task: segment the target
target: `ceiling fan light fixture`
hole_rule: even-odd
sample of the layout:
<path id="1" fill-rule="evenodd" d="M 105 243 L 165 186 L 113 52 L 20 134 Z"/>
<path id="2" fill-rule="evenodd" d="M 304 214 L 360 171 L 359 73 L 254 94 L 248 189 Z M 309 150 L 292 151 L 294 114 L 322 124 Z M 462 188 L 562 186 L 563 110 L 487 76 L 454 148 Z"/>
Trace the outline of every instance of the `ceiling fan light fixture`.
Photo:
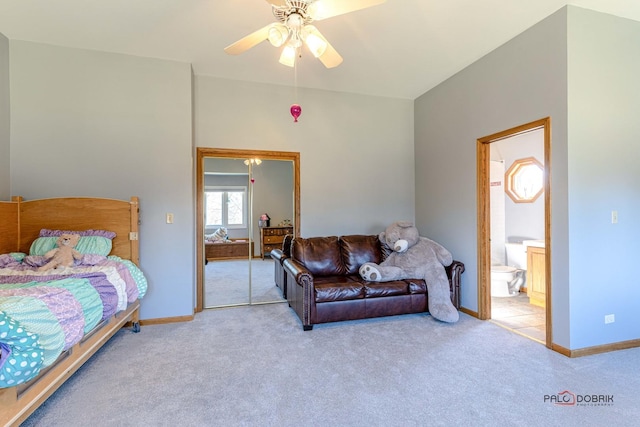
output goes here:
<path id="1" fill-rule="evenodd" d="M 327 43 L 321 38 L 313 34 L 309 34 L 305 39 L 305 43 L 313 55 L 317 58 L 324 54 L 327 48 Z"/>
<path id="2" fill-rule="evenodd" d="M 323 55 L 327 48 L 327 43 L 319 37 L 312 34 L 307 37 L 305 41 L 309 49 L 313 55 L 317 58 Z"/>
<path id="3" fill-rule="evenodd" d="M 271 44 L 275 47 L 279 47 L 283 45 L 289 37 L 289 29 L 285 25 L 281 24 L 273 24 L 269 30 L 268 35 L 268 39 Z"/>
<path id="4" fill-rule="evenodd" d="M 289 44 L 287 44 L 282 51 L 279 61 L 282 64 L 289 67 L 294 67 L 295 63 L 296 53 L 296 48 Z"/>
<path id="5" fill-rule="evenodd" d="M 326 9 L 327 8 L 323 7 L 323 2 L 314 1 L 310 3 L 309 3 L 307 7 L 307 14 L 312 17 L 321 16 L 319 17 L 326 15 Z"/>
<path id="6" fill-rule="evenodd" d="M 324 54 L 327 49 L 328 43 L 315 26 L 311 25 L 306 25 L 301 32 L 304 41 L 314 57 L 318 58 Z"/>
<path id="7" fill-rule="evenodd" d="M 385 0 L 265 0 L 272 6 L 272 12 L 277 22 L 267 25 L 235 42 L 224 49 L 228 54 L 237 55 L 267 40 L 275 47 L 283 47 L 279 62 L 290 67 L 295 66 L 296 56 L 299 56 L 302 44 L 306 44 L 311 53 L 327 68 L 333 68 L 343 63 L 343 58 L 320 32 L 310 23 L 368 8 L 385 2 Z"/>
<path id="8" fill-rule="evenodd" d="M 295 30 L 299 30 L 302 26 L 304 23 L 304 18 L 298 13 L 292 13 L 287 17 L 286 21 L 286 25 L 291 28 Z"/>

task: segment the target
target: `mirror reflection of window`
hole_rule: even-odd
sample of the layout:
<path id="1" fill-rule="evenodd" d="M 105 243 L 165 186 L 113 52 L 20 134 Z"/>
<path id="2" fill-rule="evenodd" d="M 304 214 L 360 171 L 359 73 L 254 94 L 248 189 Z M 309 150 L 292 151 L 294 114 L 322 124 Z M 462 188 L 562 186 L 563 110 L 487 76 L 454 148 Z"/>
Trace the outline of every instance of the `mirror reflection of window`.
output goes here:
<path id="1" fill-rule="evenodd" d="M 205 225 L 207 228 L 220 227 L 232 228 L 237 227 L 247 228 L 247 191 L 245 186 L 241 189 L 229 189 L 222 191 L 218 189 L 205 190 Z"/>
<path id="2" fill-rule="evenodd" d="M 505 191 L 514 202 L 519 203 L 529 203 L 533 202 L 542 194 L 544 181 L 543 174 L 544 170 L 542 165 L 538 160 L 533 157 L 519 159 L 513 162 L 505 174 L 505 183 L 506 181 Z"/>

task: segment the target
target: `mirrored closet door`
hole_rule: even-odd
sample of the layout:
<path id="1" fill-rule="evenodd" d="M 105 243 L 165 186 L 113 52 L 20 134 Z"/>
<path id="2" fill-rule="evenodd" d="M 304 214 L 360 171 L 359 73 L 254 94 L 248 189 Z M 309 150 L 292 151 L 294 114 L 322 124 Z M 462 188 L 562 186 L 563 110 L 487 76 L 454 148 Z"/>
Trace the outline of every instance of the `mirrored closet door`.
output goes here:
<path id="1" fill-rule="evenodd" d="M 283 291 L 274 284 L 274 261 L 270 256 L 270 250 L 281 247 L 284 234 L 296 234 L 299 229 L 299 153 L 198 148 L 197 171 L 197 252 L 198 256 L 197 287 L 197 311 L 208 308 L 284 302 Z"/>
<path id="2" fill-rule="evenodd" d="M 250 207 L 251 199 L 250 190 L 249 167 L 243 163 L 243 159 L 209 157 L 204 159 L 204 256 L 205 260 L 204 277 L 204 307 L 241 305 L 250 303 L 249 280 L 250 248 L 252 244 L 250 240 Z"/>

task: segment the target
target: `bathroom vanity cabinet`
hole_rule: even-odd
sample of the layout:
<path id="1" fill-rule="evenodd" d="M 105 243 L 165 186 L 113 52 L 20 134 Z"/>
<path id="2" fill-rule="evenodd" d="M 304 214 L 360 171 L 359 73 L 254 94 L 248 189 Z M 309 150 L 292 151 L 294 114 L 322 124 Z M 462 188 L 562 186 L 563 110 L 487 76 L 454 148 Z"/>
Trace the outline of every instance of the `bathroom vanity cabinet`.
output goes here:
<path id="1" fill-rule="evenodd" d="M 546 276 L 545 247 L 527 246 L 527 294 L 531 304 L 536 305 L 541 307 L 545 307 L 546 299 Z"/>

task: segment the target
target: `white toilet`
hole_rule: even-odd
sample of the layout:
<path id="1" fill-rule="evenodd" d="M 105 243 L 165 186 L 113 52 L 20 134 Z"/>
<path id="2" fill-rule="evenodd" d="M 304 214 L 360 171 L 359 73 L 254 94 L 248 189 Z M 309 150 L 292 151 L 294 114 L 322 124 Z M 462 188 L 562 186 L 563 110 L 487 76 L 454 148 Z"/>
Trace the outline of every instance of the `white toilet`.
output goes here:
<path id="1" fill-rule="evenodd" d="M 521 243 L 505 243 L 506 255 L 506 263 L 509 265 L 492 265 L 491 270 L 491 297 L 509 297 L 518 295 L 520 289 L 524 283 L 526 275 L 526 247 Z"/>

